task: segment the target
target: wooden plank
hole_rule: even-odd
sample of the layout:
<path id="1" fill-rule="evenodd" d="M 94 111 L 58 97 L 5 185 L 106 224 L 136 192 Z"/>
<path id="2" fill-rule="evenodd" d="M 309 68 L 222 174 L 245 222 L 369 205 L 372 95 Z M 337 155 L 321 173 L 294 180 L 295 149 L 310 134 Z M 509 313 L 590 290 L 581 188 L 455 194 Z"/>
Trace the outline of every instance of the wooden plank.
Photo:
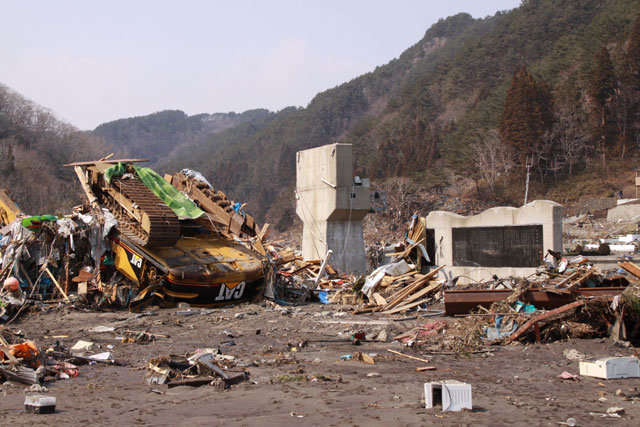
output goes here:
<path id="1" fill-rule="evenodd" d="M 10 353 L 10 349 L 8 344 L 0 346 L 0 352 L 2 352 L 8 359 L 10 363 L 15 364 L 19 364 L 20 362 L 14 355 Z"/>
<path id="2" fill-rule="evenodd" d="M 412 282 L 407 285 L 407 286 L 403 287 L 397 291 L 387 298 L 388 301 L 391 301 L 398 297 L 402 292 L 406 290 L 408 286 L 412 286 L 413 285 L 421 281 L 425 281 L 425 276 L 420 276 L 420 277 L 416 279 Z"/>
<path id="3" fill-rule="evenodd" d="M 352 310 L 352 314 L 360 314 L 372 312 L 378 308 L 380 307 L 378 306 L 367 306 L 360 308 L 353 311 Z"/>
<path id="4" fill-rule="evenodd" d="M 409 246 L 404 250 L 400 252 L 396 252 L 387 254 L 385 254 L 385 256 L 390 257 L 394 257 L 403 258 L 407 256 L 414 248 L 425 241 L 425 239 L 424 238 L 419 241 Z"/>
<path id="5" fill-rule="evenodd" d="M 583 276 L 581 277 L 573 283 L 565 288 L 566 290 L 571 291 L 579 287 L 591 277 L 593 273 L 592 272 L 588 272 Z"/>
<path id="6" fill-rule="evenodd" d="M 75 165 L 74 169 L 80 181 L 83 190 L 92 208 L 97 208 L 99 207 L 97 198 L 91 190 L 89 186 L 88 180 L 84 172 L 81 167 Z"/>
<path id="7" fill-rule="evenodd" d="M 437 290 L 441 287 L 442 283 L 433 283 L 428 286 L 417 292 L 409 297 L 405 300 L 405 303 L 409 303 L 414 301 L 418 299 L 427 294 Z"/>
<path id="8" fill-rule="evenodd" d="M 230 227 L 230 231 L 234 234 L 238 236 L 240 236 L 241 232 L 242 224 L 243 226 L 245 220 L 243 216 L 241 214 L 234 212 L 233 216 L 231 218 Z"/>
<path id="9" fill-rule="evenodd" d="M 0 366 L 0 372 L 7 378 L 14 381 L 29 385 L 37 383 L 37 377 L 35 371 L 32 369 L 18 365 L 15 372 L 11 370 L 5 369 Z"/>
<path id="10" fill-rule="evenodd" d="M 430 272 L 421 279 L 412 285 L 410 285 L 394 299 L 382 309 L 387 310 L 395 307 L 411 294 L 419 288 L 425 283 L 436 275 L 445 265 L 442 265 L 435 269 Z"/>
<path id="11" fill-rule="evenodd" d="M 560 282 L 555 285 L 557 288 L 563 286 L 574 278 L 579 275 L 579 272 L 576 271 L 569 276 L 564 279 Z"/>
<path id="12" fill-rule="evenodd" d="M 396 308 L 389 310 L 382 311 L 381 314 L 394 314 L 414 307 L 426 302 L 430 299 L 426 298 L 421 300 L 408 304 L 396 307 Z"/>
<path id="13" fill-rule="evenodd" d="M 71 302 L 67 295 L 62 288 L 56 279 L 47 267 L 45 270 L 46 272 L 54 283 L 57 288 L 60 292 L 61 294 L 67 302 Z"/>
<path id="14" fill-rule="evenodd" d="M 270 228 L 270 224 L 269 223 L 265 223 L 260 231 L 259 230 L 258 236 L 260 240 L 265 240 L 269 234 L 271 230 Z"/>
<path id="15" fill-rule="evenodd" d="M 111 160 L 106 159 L 102 160 L 91 161 L 79 162 L 75 162 L 62 165 L 65 167 L 74 166 L 72 167 L 81 166 L 90 166 L 102 163 L 109 164 L 116 164 L 120 162 L 127 163 L 131 163 L 148 162 L 148 159 L 115 159 Z"/>
<path id="16" fill-rule="evenodd" d="M 618 265 L 636 277 L 640 279 L 640 267 L 631 262 L 618 262 Z"/>
<path id="17" fill-rule="evenodd" d="M 408 355 L 402 353 L 391 349 L 387 349 L 388 352 L 407 358 L 425 363 L 430 363 L 430 361 L 429 360 L 416 357 Z"/>
<path id="18" fill-rule="evenodd" d="M 374 293 L 372 296 L 374 301 L 377 305 L 385 305 L 387 304 L 387 300 L 378 293 Z"/>
<path id="19" fill-rule="evenodd" d="M 531 319 L 518 329 L 512 334 L 505 338 L 502 342 L 505 345 L 509 344 L 520 337 L 525 333 L 533 326 L 539 322 L 543 321 L 550 317 L 558 315 L 586 304 L 586 300 L 578 300 L 542 314 L 536 316 Z"/>

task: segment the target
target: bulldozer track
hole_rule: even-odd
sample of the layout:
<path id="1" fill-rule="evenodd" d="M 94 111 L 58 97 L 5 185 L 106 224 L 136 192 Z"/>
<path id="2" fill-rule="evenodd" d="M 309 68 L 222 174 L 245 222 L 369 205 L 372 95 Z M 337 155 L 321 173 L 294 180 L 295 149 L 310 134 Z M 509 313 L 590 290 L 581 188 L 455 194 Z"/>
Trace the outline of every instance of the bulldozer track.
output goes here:
<path id="1" fill-rule="evenodd" d="M 173 211 L 137 178 L 121 179 L 116 178 L 112 180 L 112 185 L 123 195 L 138 206 L 148 216 L 150 226 L 148 231 L 144 229 L 140 223 L 127 212 L 125 208 L 106 193 L 102 193 L 101 201 L 116 217 L 119 223 L 118 228 L 121 232 L 135 243 L 141 246 L 167 246 L 174 245 L 180 237 L 180 224 L 178 218 Z"/>

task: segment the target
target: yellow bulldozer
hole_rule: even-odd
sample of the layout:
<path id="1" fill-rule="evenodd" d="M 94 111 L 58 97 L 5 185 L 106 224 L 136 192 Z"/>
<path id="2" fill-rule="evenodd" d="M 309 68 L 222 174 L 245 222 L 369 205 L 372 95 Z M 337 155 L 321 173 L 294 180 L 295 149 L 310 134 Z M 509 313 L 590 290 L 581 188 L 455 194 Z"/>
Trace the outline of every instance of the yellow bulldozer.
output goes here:
<path id="1" fill-rule="evenodd" d="M 12 200 L 4 189 L 0 189 L 0 226 L 5 226 L 12 222 L 22 213 L 20 209 L 13 200 Z"/>
<path id="2" fill-rule="evenodd" d="M 116 217 L 118 224 L 109 236 L 116 269 L 141 288 L 141 296 L 151 291 L 168 303 L 186 301 L 193 305 L 208 306 L 252 299 L 262 291 L 264 280 L 263 264 L 265 253 L 255 221 L 222 193 L 215 190 L 209 185 L 180 173 L 163 178 L 150 169 L 138 166 L 140 159 L 102 160 L 69 164 L 74 167 L 89 201 L 94 208 L 105 208 Z"/>

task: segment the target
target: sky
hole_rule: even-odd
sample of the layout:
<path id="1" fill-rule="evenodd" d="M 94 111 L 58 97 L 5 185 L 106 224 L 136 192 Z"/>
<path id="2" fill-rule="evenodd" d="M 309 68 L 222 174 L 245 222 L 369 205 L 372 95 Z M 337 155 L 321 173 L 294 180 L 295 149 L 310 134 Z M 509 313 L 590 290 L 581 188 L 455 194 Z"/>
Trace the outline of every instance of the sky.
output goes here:
<path id="1" fill-rule="evenodd" d="M 116 119 L 145 115 L 168 109 L 178 109 L 190 114 L 225 112 L 264 108 L 274 111 L 290 106 L 307 106 L 317 93 L 339 85 L 389 62 L 422 38 L 429 27 L 440 19 L 464 11 L 479 19 L 520 5 L 520 0 L 305 0 L 173 0 L 0 0 L 0 82 L 53 112 L 60 119 L 86 130 Z"/>

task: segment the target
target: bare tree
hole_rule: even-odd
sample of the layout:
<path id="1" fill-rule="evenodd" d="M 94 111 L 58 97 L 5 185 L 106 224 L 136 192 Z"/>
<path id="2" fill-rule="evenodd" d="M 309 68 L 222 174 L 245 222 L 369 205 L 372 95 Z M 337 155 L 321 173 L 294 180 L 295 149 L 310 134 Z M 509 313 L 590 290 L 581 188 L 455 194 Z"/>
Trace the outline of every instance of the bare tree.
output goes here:
<path id="1" fill-rule="evenodd" d="M 404 217 L 409 215 L 412 207 L 416 201 L 416 190 L 415 185 L 411 179 L 406 177 L 394 177 L 387 180 L 382 187 L 387 196 L 387 203 L 396 220 L 400 220 Z"/>
<path id="2" fill-rule="evenodd" d="M 500 141 L 498 130 L 493 129 L 485 131 L 482 131 L 473 146 L 473 157 L 472 162 L 477 172 L 488 184 L 491 190 L 495 190 L 495 185 L 498 177 L 511 171 L 515 166 L 515 155 L 510 147 L 508 147 Z"/>
<path id="3" fill-rule="evenodd" d="M 560 172 L 565 171 L 569 176 L 573 174 L 575 167 L 581 164 L 589 166 L 589 160 L 594 152 L 594 147 L 589 131 L 587 114 L 576 105 L 567 105 L 559 105 L 556 111 L 556 119 L 550 137 L 551 142 L 557 147 L 553 157 L 554 171 L 556 175 Z"/>

